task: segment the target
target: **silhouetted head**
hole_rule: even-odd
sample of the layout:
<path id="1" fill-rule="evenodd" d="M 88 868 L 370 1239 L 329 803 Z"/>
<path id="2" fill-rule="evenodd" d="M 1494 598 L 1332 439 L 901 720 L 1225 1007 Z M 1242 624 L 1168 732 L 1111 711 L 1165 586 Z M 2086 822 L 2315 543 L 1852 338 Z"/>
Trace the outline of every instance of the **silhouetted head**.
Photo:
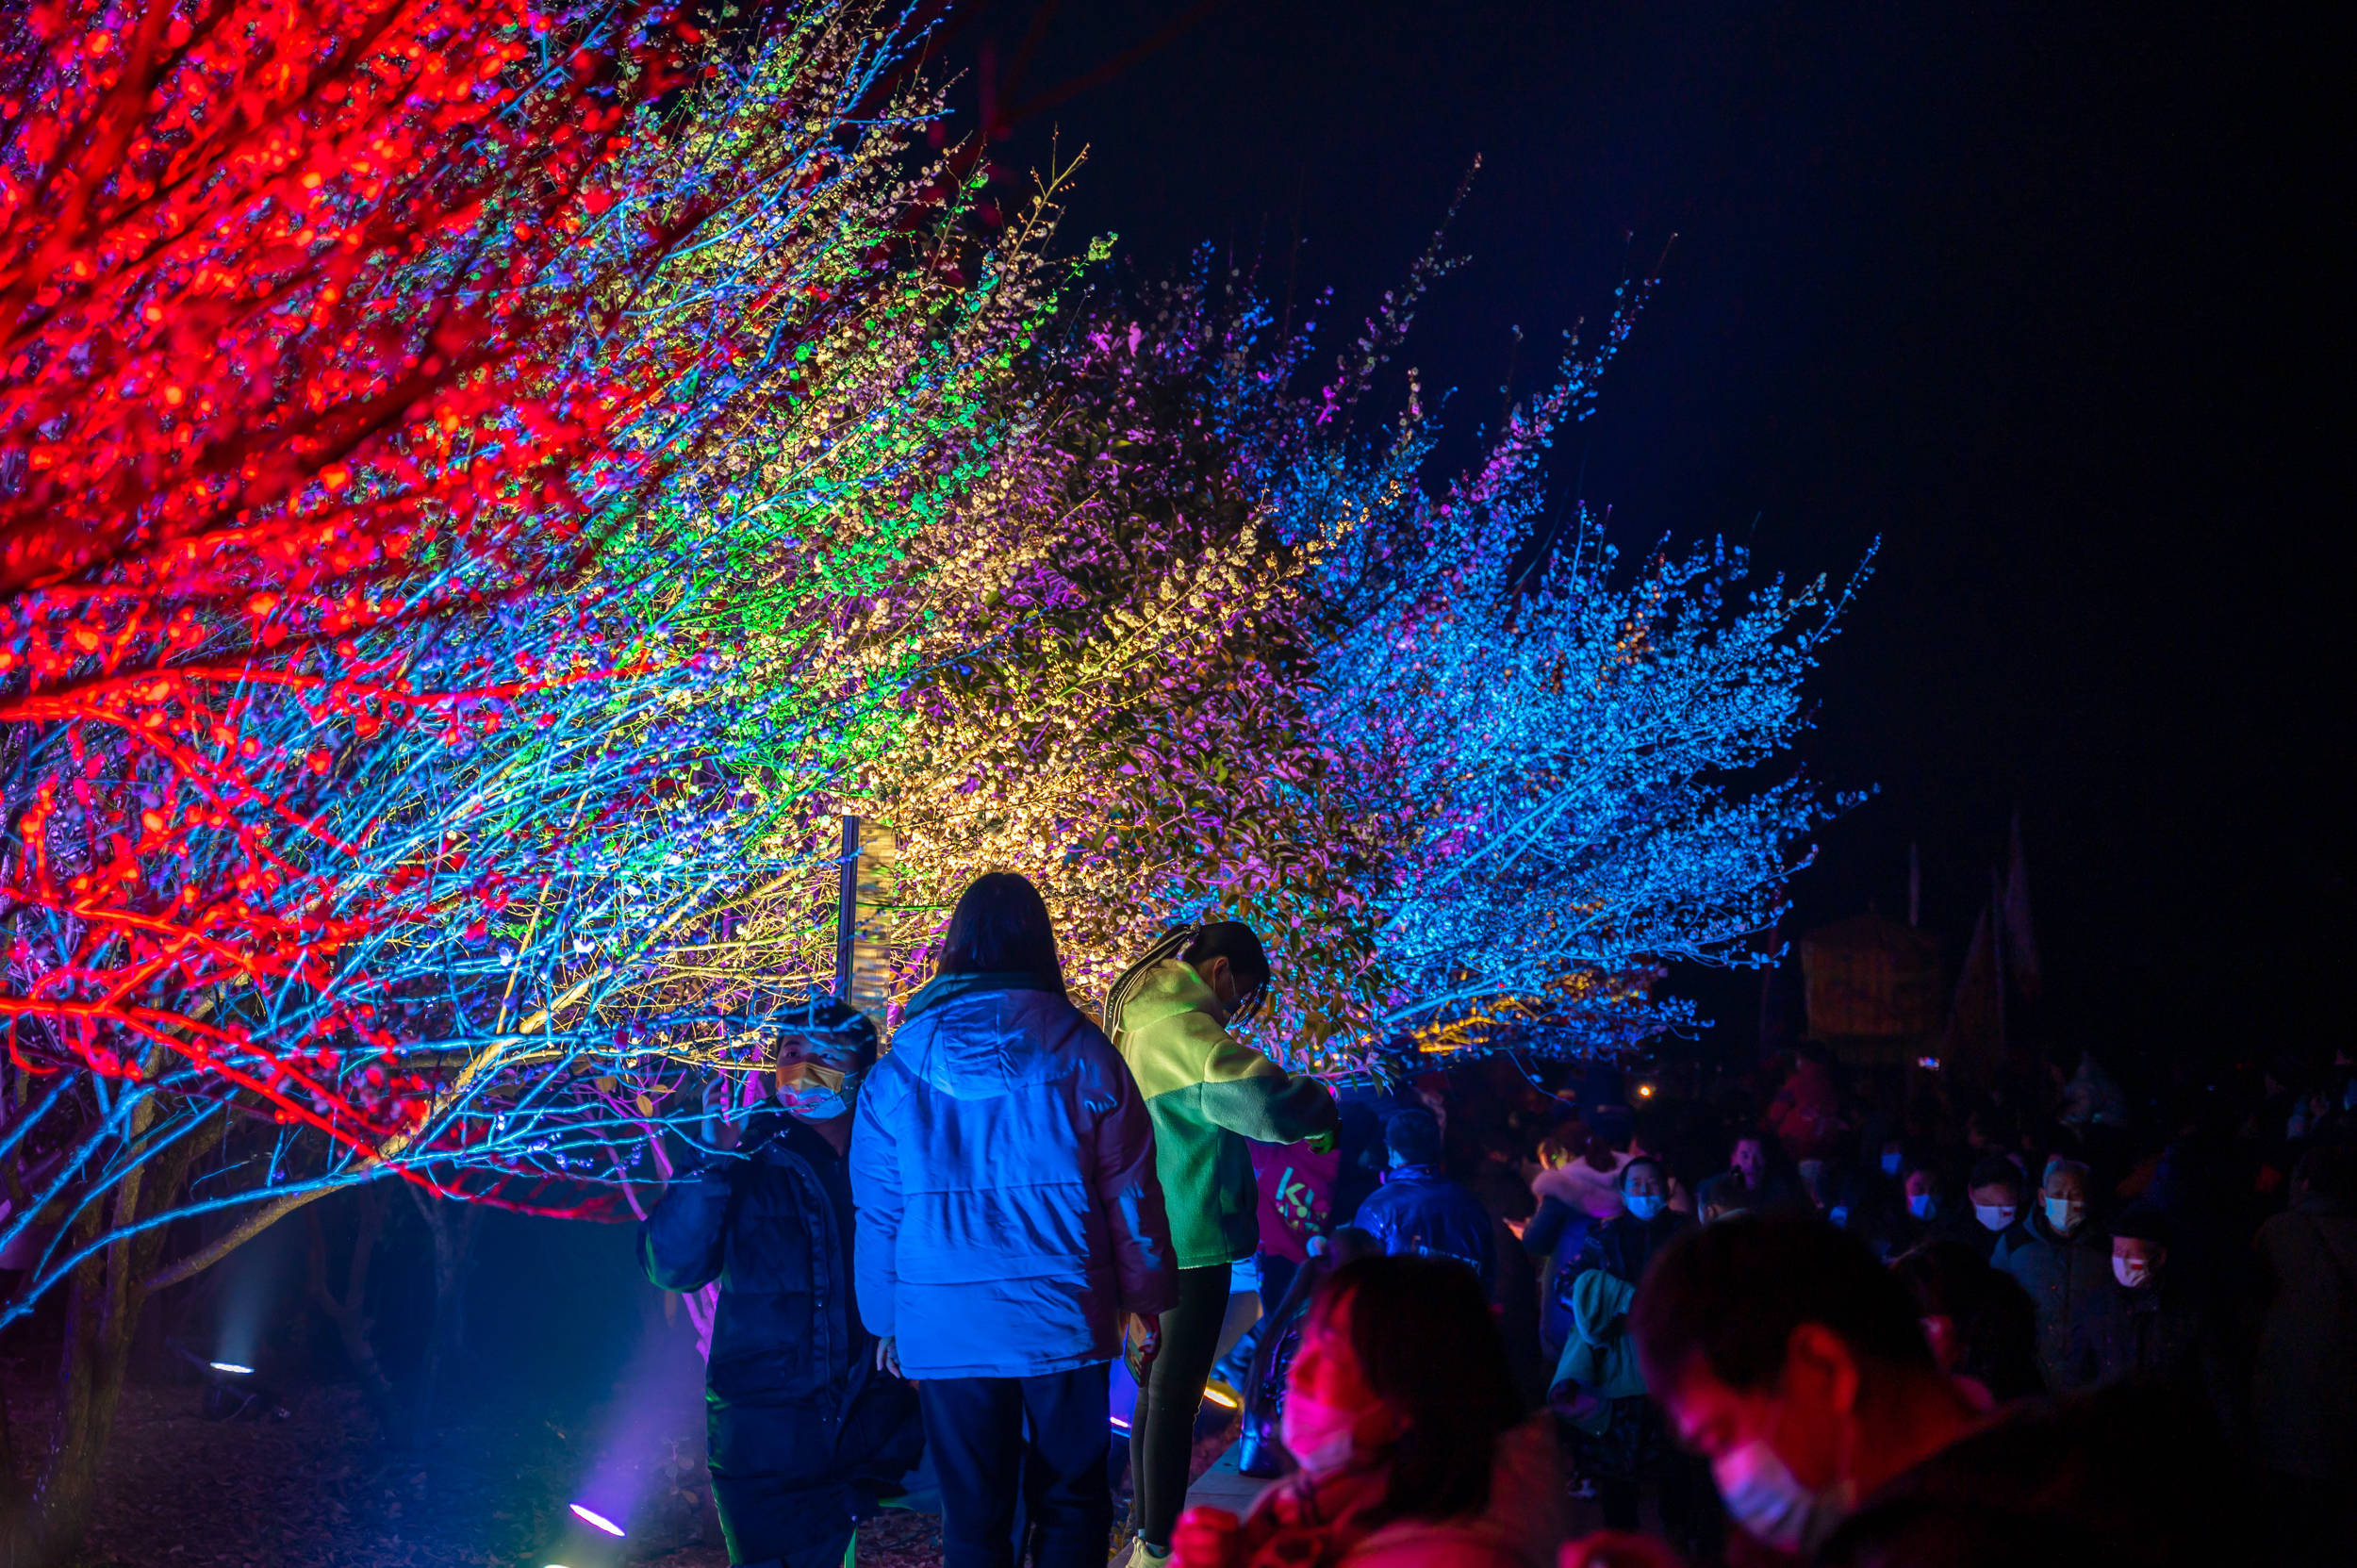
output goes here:
<path id="1" fill-rule="evenodd" d="M 939 975 L 1020 973 L 1049 982 L 1061 990 L 1063 983 L 1050 918 L 1038 890 L 1023 876 L 1003 871 L 982 874 L 967 886 L 955 906 L 936 967 Z"/>

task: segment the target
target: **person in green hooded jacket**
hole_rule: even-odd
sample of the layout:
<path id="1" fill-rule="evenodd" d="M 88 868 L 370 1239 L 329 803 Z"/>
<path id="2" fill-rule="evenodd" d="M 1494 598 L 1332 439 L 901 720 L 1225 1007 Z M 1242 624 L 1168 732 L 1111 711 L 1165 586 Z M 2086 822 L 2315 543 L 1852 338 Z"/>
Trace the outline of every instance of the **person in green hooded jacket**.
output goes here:
<path id="1" fill-rule="evenodd" d="M 1172 1532 L 1185 1501 L 1194 1427 L 1226 1316 L 1232 1264 L 1258 1249 L 1258 1195 L 1248 1143 L 1284 1144 L 1332 1136 L 1340 1119 L 1332 1097 L 1317 1080 L 1288 1073 L 1228 1032 L 1256 1010 L 1270 982 L 1269 964 L 1257 935 L 1241 922 L 1222 921 L 1168 933 L 1123 975 L 1109 995 L 1106 1022 L 1146 1102 L 1154 1129 L 1157 1162 L 1178 1273 L 1178 1301 L 1140 1336 L 1155 1346 L 1132 1420 L 1131 1451 L 1138 1568 L 1167 1560 Z"/>

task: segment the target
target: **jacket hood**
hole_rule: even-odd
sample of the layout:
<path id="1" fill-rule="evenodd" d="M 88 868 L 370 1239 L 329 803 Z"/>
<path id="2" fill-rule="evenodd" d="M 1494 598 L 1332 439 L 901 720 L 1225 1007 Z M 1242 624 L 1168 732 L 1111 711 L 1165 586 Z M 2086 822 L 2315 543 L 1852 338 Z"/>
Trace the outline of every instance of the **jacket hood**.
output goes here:
<path id="1" fill-rule="evenodd" d="M 985 991 L 1037 991 L 1064 996 L 1064 987 L 1055 979 L 1027 971 L 1007 971 L 938 975 L 913 997 L 904 1011 L 903 1023 L 913 1020 L 923 1013 L 959 997 Z"/>
<path id="2" fill-rule="evenodd" d="M 1226 1015 L 1215 995 L 1190 964 L 1176 958 L 1166 958 L 1151 966 L 1129 989 L 1119 1019 L 1109 1020 L 1117 1035 L 1135 1032 L 1185 1013 L 1204 1013 L 1224 1025 Z"/>
<path id="3" fill-rule="evenodd" d="M 1091 1029 L 1060 988 L 1033 976 L 962 975 L 939 979 L 921 992 L 898 1034 L 890 1058 L 929 1086 L 956 1099 L 989 1099 L 1061 1074 L 1071 1031 Z"/>

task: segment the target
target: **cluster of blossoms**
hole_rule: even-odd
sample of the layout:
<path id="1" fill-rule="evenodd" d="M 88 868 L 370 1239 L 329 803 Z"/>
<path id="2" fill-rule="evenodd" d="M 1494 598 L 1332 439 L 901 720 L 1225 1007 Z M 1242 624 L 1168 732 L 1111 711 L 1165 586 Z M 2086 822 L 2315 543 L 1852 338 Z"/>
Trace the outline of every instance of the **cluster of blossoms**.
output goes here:
<path id="1" fill-rule="evenodd" d="M 1546 444 L 1586 407 L 1638 298 L 1454 479 L 1435 481 L 1437 427 L 1417 395 L 1379 427 L 1366 405 L 1442 261 L 1430 252 L 1327 373 L 1237 274 L 1211 265 L 1129 290 L 1089 275 L 1107 247 L 1051 262 L 1061 171 L 1022 205 L 987 201 L 980 145 L 943 146 L 940 98 L 912 70 L 923 35 L 871 0 L 821 0 L 735 51 L 628 8 L 336 0 L 298 12 L 251 0 L 63 0 L 18 15 L 0 45 L 0 910 L 7 933 L 0 1156 L 13 1175 L 0 1240 L 35 1259 L 9 1313 L 183 1216 L 203 1218 L 196 1250 L 132 1267 L 141 1290 L 187 1277 L 312 1196 L 391 1172 L 437 1194 L 554 1213 L 623 1215 L 666 1170 L 661 1132 L 691 1127 L 706 1070 L 759 1062 L 772 1014 L 833 970 L 839 814 L 888 824 L 898 841 L 882 921 L 902 998 L 926 977 L 949 903 L 977 872 L 1019 869 L 1047 893 L 1084 1002 L 1170 922 L 1221 913 L 1268 934 L 1284 984 L 1261 1043 L 1313 1071 L 1385 1072 L 1426 1050 L 1609 1050 L 1683 1020 L 1649 998 L 1663 963 L 1755 957 L 1826 803 L 1801 781 L 1726 788 L 1787 751 L 1840 592 L 1747 583 L 1743 559 L 1716 548 L 1622 571 L 1592 528 L 1528 571 Z"/>

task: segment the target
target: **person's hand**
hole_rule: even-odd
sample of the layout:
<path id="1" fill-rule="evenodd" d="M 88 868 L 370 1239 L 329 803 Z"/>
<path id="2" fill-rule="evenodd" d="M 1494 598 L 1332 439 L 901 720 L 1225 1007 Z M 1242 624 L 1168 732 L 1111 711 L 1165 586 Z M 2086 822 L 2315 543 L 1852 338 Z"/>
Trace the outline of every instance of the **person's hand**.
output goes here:
<path id="1" fill-rule="evenodd" d="M 1240 1536 L 1241 1523 L 1236 1513 L 1200 1504 L 1184 1510 L 1174 1530 L 1172 1543 L 1174 1568 L 1228 1568 Z"/>
<path id="2" fill-rule="evenodd" d="M 1504 1222 L 1510 1233 L 1519 1241 L 1525 1238 L 1527 1225 L 1527 1219 L 1508 1219 Z"/>
<path id="3" fill-rule="evenodd" d="M 876 1341 L 875 1367 L 895 1377 L 905 1378 L 897 1354 L 897 1341 L 895 1336 L 884 1336 Z"/>
<path id="4" fill-rule="evenodd" d="M 1658 1539 L 1626 1532 L 1603 1530 L 1563 1544 L 1558 1555 L 1558 1568 L 1687 1568 L 1683 1559 Z"/>
<path id="5" fill-rule="evenodd" d="M 715 1148 L 731 1151 L 735 1147 L 739 1135 L 734 1100 L 736 1084 L 726 1073 L 715 1073 L 704 1084 L 701 1097 L 705 1142 Z"/>

